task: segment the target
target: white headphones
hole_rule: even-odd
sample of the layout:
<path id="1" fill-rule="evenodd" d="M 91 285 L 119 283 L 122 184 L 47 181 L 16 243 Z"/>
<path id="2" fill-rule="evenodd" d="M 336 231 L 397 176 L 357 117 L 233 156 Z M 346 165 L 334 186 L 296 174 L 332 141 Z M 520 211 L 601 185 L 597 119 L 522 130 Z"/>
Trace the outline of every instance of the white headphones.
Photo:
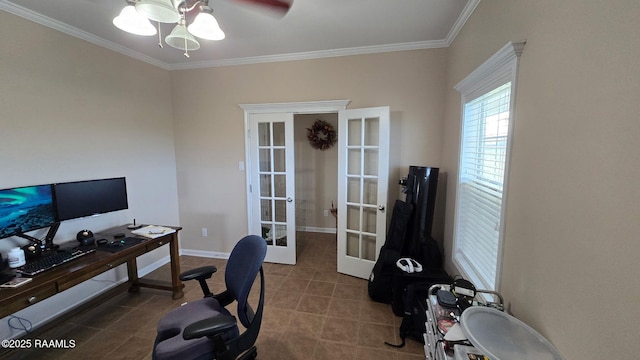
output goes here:
<path id="1" fill-rule="evenodd" d="M 399 258 L 396 263 L 397 267 L 403 271 L 409 273 L 420 272 L 424 269 L 422 269 L 422 265 L 415 260 L 410 258 Z"/>

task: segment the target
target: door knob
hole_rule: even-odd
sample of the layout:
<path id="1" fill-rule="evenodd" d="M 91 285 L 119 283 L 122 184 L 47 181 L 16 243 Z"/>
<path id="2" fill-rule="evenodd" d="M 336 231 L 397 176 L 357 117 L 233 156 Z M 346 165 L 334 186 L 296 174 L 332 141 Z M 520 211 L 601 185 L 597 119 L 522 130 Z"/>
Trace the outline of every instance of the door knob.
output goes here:
<path id="1" fill-rule="evenodd" d="M 294 200 L 290 197 L 289 197 L 285 200 L 290 203 Z"/>
<path id="2" fill-rule="evenodd" d="M 378 210 L 383 211 L 385 210 L 385 206 L 383 205 L 379 205 L 378 208 Z"/>

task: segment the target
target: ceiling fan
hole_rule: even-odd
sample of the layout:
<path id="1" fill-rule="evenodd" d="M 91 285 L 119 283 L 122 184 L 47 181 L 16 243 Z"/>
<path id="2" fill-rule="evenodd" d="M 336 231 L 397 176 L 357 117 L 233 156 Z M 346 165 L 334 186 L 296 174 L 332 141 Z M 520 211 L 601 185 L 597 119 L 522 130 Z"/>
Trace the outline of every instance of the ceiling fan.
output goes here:
<path id="1" fill-rule="evenodd" d="M 184 50 L 185 57 L 189 57 L 188 52 L 200 49 L 200 44 L 195 37 L 208 40 L 221 40 L 225 38 L 225 34 L 213 15 L 213 10 L 209 5 L 209 0 L 125 0 L 127 4 L 117 17 L 113 18 L 113 24 L 120 29 L 133 34 L 145 36 L 152 36 L 158 34 L 158 45 L 163 48 L 160 23 L 178 23 L 164 40 L 170 46 L 177 49 Z M 269 10 L 283 16 L 288 12 L 294 0 L 231 0 L 233 1 L 253 4 L 265 10 Z M 156 27 L 150 22 L 156 22 Z"/>

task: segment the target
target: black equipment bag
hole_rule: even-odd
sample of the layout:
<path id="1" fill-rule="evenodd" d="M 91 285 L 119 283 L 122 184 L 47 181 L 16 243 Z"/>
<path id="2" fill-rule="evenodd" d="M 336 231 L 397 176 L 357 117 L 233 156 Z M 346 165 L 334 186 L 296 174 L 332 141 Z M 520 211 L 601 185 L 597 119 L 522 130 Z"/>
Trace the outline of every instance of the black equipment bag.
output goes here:
<path id="1" fill-rule="evenodd" d="M 449 284 L 452 280 L 445 270 L 441 269 L 435 270 L 423 270 L 423 272 L 409 274 L 397 269 L 393 274 L 392 283 L 392 300 L 391 304 L 393 313 L 397 316 L 407 316 L 407 303 L 411 304 L 415 301 L 424 301 L 425 297 L 421 300 L 406 298 L 417 292 L 411 286 L 420 288 L 425 287 L 427 288 L 434 284 Z"/>
<path id="2" fill-rule="evenodd" d="M 388 304 L 392 302 L 392 286 L 393 274 L 397 270 L 396 263 L 400 256 L 404 244 L 407 226 L 413 211 L 413 205 L 400 200 L 396 200 L 393 210 L 390 226 L 385 243 L 381 249 L 377 260 L 370 275 L 368 285 L 368 293 L 371 299 L 375 301 Z"/>
<path id="3" fill-rule="evenodd" d="M 451 278 L 443 268 L 441 253 L 436 242 L 433 238 L 429 237 L 424 243 L 422 252 L 424 255 L 422 262 L 423 271 L 418 273 L 406 273 L 398 269 L 394 269 L 393 277 L 391 281 L 392 285 L 392 310 L 396 316 L 402 316 L 404 312 L 404 302 L 403 298 L 407 286 L 412 283 L 416 283 L 434 284 L 443 283 L 447 284 L 451 282 Z"/>
<path id="4" fill-rule="evenodd" d="M 426 324 L 426 314 L 427 308 L 426 301 L 428 301 L 428 293 L 431 283 L 420 282 L 418 283 L 409 283 L 406 287 L 402 297 L 404 304 L 404 309 L 403 318 L 399 330 L 399 335 L 401 340 L 401 344 L 393 344 L 385 342 L 386 345 L 399 348 L 404 346 L 406 342 L 406 337 L 424 344 L 424 340 L 423 335 L 426 331 L 425 322 Z"/>

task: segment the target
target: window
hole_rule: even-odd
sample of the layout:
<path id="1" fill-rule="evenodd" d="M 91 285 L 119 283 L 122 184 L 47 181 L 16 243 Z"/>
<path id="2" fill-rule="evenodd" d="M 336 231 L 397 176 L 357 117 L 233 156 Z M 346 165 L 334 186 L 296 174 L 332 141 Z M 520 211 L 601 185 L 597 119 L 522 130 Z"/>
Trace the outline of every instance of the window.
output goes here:
<path id="1" fill-rule="evenodd" d="M 455 87 L 461 94 L 463 104 L 460 149 L 458 172 L 454 230 L 453 259 L 459 271 L 479 288 L 492 290 L 496 290 L 499 284 L 502 247 L 504 232 L 504 208 L 506 183 L 508 172 L 510 142 L 513 124 L 513 113 L 518 57 L 522 51 L 524 43 L 509 43 Z"/>

